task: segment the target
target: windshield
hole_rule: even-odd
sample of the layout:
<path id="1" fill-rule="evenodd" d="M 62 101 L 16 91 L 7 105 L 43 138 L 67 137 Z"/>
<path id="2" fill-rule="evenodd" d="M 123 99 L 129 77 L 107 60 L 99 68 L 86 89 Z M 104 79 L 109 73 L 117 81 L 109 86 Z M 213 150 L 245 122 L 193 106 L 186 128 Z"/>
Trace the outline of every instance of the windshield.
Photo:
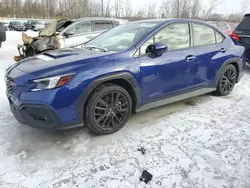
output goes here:
<path id="1" fill-rule="evenodd" d="M 106 49 L 106 51 L 114 51 L 116 52 L 123 51 L 130 48 L 135 44 L 142 39 L 143 36 L 151 31 L 157 27 L 160 23 L 152 22 L 143 23 L 139 22 L 133 22 L 135 23 L 130 23 L 121 25 L 114 28 L 102 34 L 90 41 L 90 42 L 86 43 L 85 47 L 96 47 L 104 49 Z"/>
<path id="2" fill-rule="evenodd" d="M 12 22 L 13 25 L 22 25 L 21 22 Z"/>
<path id="3" fill-rule="evenodd" d="M 30 24 L 44 24 L 41 22 L 36 20 L 34 20 L 30 22 L 32 23 Z"/>

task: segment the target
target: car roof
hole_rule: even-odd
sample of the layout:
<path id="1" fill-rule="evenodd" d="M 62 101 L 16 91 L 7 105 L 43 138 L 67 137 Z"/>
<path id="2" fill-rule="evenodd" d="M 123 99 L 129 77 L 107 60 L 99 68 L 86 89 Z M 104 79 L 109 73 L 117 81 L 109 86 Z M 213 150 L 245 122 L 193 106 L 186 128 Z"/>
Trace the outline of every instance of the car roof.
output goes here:
<path id="1" fill-rule="evenodd" d="M 134 21 L 132 22 L 143 23 L 160 23 L 164 24 L 165 23 L 177 21 L 178 22 L 196 22 L 206 24 L 206 22 L 198 20 L 192 19 L 176 18 L 164 18 L 160 19 L 149 19 Z"/>
<path id="2" fill-rule="evenodd" d="M 109 20 L 121 22 L 127 21 L 128 23 L 128 20 L 124 19 L 115 18 L 101 17 L 88 17 L 84 18 L 73 19 L 71 20 L 75 22 L 85 20 L 87 21 L 96 20 Z"/>

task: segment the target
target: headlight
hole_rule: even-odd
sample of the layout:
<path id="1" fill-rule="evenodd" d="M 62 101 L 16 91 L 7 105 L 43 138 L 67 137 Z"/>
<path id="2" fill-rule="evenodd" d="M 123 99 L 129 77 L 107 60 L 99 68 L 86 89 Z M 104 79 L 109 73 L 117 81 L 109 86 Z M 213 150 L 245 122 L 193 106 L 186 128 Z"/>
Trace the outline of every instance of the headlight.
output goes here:
<path id="1" fill-rule="evenodd" d="M 37 83 L 37 84 L 36 88 L 31 90 L 32 91 L 38 91 L 43 90 L 56 88 L 64 85 L 72 78 L 74 74 L 67 74 L 69 75 L 65 75 L 50 77 L 41 79 L 33 80 L 33 82 Z"/>

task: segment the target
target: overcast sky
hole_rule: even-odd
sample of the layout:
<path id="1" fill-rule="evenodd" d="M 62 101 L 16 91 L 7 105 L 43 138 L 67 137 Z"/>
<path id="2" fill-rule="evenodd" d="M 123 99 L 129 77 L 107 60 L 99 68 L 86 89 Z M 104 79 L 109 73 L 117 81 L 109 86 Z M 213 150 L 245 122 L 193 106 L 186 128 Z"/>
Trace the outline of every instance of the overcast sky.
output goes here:
<path id="1" fill-rule="evenodd" d="M 250 0 L 220 0 L 220 3 L 216 8 L 215 12 L 218 13 L 225 14 L 236 13 L 236 12 L 238 13 L 242 11 L 241 5 L 242 3 L 240 2 L 244 1 L 248 2 L 248 4 L 246 12 L 249 12 L 250 14 Z M 139 5 L 144 2 L 156 2 L 154 1 L 160 2 L 160 0 L 134 0 L 133 4 L 134 3 L 138 5 Z M 209 6 L 209 1 L 211 0 L 201 0 L 204 6 Z"/>
<path id="2" fill-rule="evenodd" d="M 241 1 L 243 0 L 221 0 L 221 2 L 218 7 L 217 7 L 215 12 L 225 14 L 229 14 L 233 12 L 241 12 Z M 247 11 L 249 11 L 250 13 L 250 0 L 245 0 L 248 1 L 248 7 Z M 209 0 L 202 0 L 204 4 L 208 4 L 209 2 Z"/>

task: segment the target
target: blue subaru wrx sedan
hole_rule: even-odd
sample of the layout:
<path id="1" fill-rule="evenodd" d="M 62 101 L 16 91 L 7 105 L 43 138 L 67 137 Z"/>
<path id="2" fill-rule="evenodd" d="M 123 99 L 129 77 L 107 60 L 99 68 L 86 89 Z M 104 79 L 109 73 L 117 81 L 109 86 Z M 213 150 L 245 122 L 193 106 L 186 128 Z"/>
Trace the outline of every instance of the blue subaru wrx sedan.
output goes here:
<path id="1" fill-rule="evenodd" d="M 226 34 L 207 24 L 199 21 L 179 19 L 163 19 L 161 20 L 147 20 L 128 23 L 107 31 L 80 47 L 50 51 L 24 60 L 7 69 L 5 78 L 8 98 L 12 112 L 18 121 L 33 127 L 57 129 L 64 129 L 81 125 L 85 125 L 95 133 L 100 134 L 109 134 L 119 130 L 126 124 L 131 113 L 162 105 L 211 92 L 221 96 L 228 95 L 243 75 L 243 70 L 245 66 L 245 50 Z"/>

